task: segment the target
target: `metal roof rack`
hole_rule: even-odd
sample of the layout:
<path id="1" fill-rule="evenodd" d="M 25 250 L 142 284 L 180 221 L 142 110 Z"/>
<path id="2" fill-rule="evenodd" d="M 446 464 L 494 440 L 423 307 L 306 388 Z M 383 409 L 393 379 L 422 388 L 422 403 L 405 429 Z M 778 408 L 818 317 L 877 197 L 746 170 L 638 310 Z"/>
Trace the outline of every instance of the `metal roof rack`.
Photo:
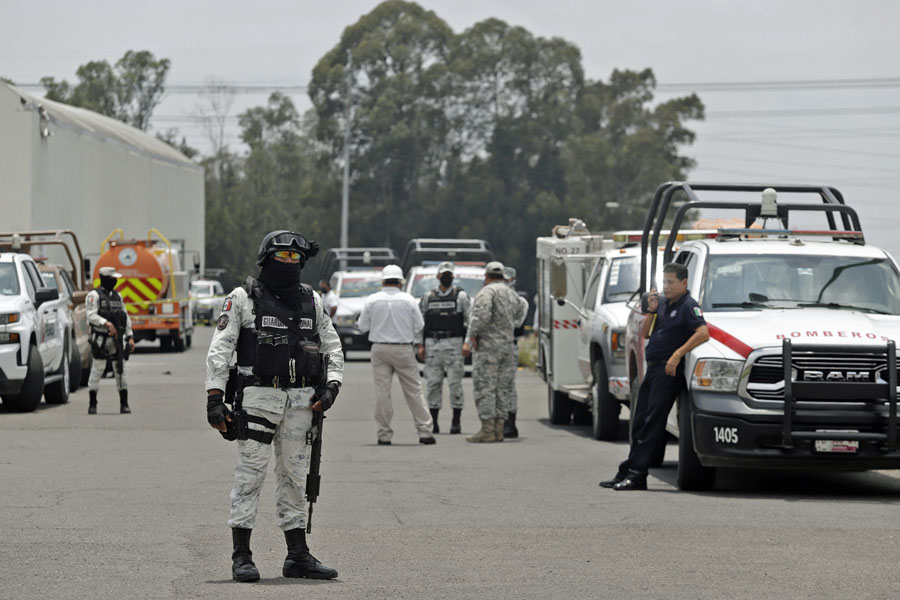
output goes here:
<path id="1" fill-rule="evenodd" d="M 348 248 L 333 248 L 326 250 L 320 270 L 320 279 L 327 279 L 336 271 L 351 268 L 375 268 L 397 263 L 399 259 L 396 251 L 390 248 L 382 247 L 352 247 Z"/>
<path id="2" fill-rule="evenodd" d="M 489 243 L 484 240 L 478 239 L 415 238 L 409 241 L 404 249 L 401 266 L 405 274 L 413 266 L 421 264 L 425 261 L 450 261 L 489 262 L 495 259 L 493 251 Z"/>
<path id="3" fill-rule="evenodd" d="M 645 222 L 641 238 L 641 255 L 640 292 L 646 291 L 648 272 L 647 266 L 648 248 L 657 248 L 666 217 L 674 195 L 679 192 L 687 196 L 687 201 L 679 205 L 669 230 L 677 235 L 688 210 L 703 208 L 742 210 L 745 216 L 745 226 L 748 230 L 758 218 L 778 218 L 784 229 L 779 231 L 789 231 L 789 216 L 791 212 L 821 212 L 825 214 L 829 228 L 818 235 L 830 235 L 831 239 L 848 241 L 858 244 L 864 244 L 861 225 L 856 211 L 844 203 L 843 195 L 835 187 L 800 184 L 738 184 L 683 182 L 667 182 L 656 188 Z M 776 204 L 774 197 L 757 202 L 723 201 L 703 201 L 696 195 L 698 191 L 763 193 L 770 188 L 779 193 L 801 193 L 819 195 L 823 204 Z M 674 253 L 673 249 L 677 236 L 670 234 L 667 239 L 663 259 L 666 263 L 671 261 Z M 651 252 L 649 272 L 655 273 L 657 268 L 657 252 Z M 835 213 L 839 213 L 843 230 L 837 228 Z M 757 235 L 764 230 L 755 229 L 748 235 Z"/>

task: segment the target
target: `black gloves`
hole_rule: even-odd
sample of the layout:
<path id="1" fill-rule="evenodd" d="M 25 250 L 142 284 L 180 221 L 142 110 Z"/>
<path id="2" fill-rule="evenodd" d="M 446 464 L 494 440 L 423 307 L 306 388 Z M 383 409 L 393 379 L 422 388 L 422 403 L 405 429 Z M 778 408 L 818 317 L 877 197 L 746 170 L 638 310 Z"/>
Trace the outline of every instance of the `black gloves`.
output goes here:
<path id="1" fill-rule="evenodd" d="M 224 393 L 216 393 L 208 396 L 207 407 L 207 415 L 208 423 L 213 426 L 219 425 L 225 423 L 225 417 L 229 412 L 224 402 Z"/>
<path id="2" fill-rule="evenodd" d="M 329 381 L 325 386 L 317 388 L 315 395 L 315 400 L 321 403 L 323 411 L 327 411 L 333 404 L 339 392 L 340 384 L 336 381 Z"/>

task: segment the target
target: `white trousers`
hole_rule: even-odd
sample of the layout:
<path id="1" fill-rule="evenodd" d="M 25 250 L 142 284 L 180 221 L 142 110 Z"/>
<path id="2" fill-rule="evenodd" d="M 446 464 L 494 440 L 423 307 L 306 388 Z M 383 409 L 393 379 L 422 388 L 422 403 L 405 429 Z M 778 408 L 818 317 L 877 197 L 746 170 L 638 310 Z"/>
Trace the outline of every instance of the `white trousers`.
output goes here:
<path id="1" fill-rule="evenodd" d="M 400 345 L 372 343 L 371 360 L 375 389 L 375 420 L 378 427 L 377 436 L 379 441 L 390 441 L 394 432 L 390 425 L 393 415 L 393 409 L 391 399 L 391 390 L 393 374 L 397 374 L 406 402 L 412 415 L 420 439 L 434 437 L 431 432 L 433 425 L 431 416 L 423 396 L 414 351 L 412 345 Z"/>

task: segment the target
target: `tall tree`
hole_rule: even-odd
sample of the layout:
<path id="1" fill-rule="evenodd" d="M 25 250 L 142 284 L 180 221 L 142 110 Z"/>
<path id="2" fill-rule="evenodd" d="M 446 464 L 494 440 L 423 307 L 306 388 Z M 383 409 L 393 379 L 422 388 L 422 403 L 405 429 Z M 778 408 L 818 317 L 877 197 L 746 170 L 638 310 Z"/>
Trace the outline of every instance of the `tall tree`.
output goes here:
<path id="1" fill-rule="evenodd" d="M 47 98 L 88 109 L 125 122 L 143 131 L 147 130 L 153 111 L 162 99 L 167 74 L 171 64 L 169 59 L 156 59 L 150 51 L 129 51 L 112 66 L 105 60 L 89 62 L 79 67 L 76 72 L 78 83 L 72 86 L 65 80 L 56 81 L 53 77 L 42 77 L 41 82 L 45 89 Z"/>

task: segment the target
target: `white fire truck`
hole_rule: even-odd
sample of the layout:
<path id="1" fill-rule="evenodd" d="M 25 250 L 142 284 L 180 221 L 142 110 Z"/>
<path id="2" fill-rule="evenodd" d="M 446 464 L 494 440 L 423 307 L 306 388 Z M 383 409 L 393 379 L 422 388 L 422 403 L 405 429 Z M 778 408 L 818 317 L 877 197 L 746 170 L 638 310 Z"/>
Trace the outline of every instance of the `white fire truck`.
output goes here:
<path id="1" fill-rule="evenodd" d="M 709 489 L 714 485 L 716 467 L 772 467 L 838 470 L 856 470 L 900 467 L 897 439 L 897 376 L 896 341 L 900 336 L 900 269 L 885 251 L 866 245 L 856 211 L 845 204 L 839 191 L 828 186 L 696 184 L 672 181 L 657 188 L 642 233 L 640 292 L 648 291 L 648 274 L 657 271 L 658 262 L 677 262 L 687 266 L 689 291 L 701 306 L 712 338 L 685 356 L 685 387 L 669 418 L 667 429 L 679 438 L 678 484 L 681 489 Z M 743 213 L 745 228 L 720 229 L 716 238 L 686 242 L 676 251 L 671 235 L 661 258 L 656 255 L 662 226 L 675 203 L 679 203 L 670 230 L 678 232 L 689 210 L 736 210 Z M 632 302 L 625 342 L 631 386 L 634 390 L 644 376 L 644 343 L 639 334 L 646 293 Z M 791 224 L 812 217 L 826 223 L 813 229 Z M 747 202 L 747 193 L 762 194 L 762 201 Z M 796 198 L 797 202 L 779 203 L 777 194 Z M 817 202 L 804 202 L 800 194 Z"/>

